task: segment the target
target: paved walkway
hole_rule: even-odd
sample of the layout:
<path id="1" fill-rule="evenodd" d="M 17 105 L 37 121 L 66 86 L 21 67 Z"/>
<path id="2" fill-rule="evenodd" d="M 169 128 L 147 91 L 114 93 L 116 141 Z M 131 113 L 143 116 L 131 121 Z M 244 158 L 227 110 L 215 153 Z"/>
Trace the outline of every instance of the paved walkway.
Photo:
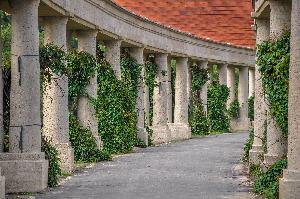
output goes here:
<path id="1" fill-rule="evenodd" d="M 242 152 L 243 144 L 248 137 L 246 133 L 239 133 L 237 134 L 227 134 L 202 138 L 195 138 L 187 141 L 175 143 L 158 147 L 152 147 L 144 149 L 139 149 L 134 153 L 117 157 L 111 162 L 103 162 L 99 163 L 94 167 L 85 170 L 68 181 L 62 186 L 42 195 L 37 196 L 37 198 L 56 199 L 63 199 L 67 198 L 78 199 L 140 199 L 214 199 L 231 198 L 229 199 L 251 198 L 247 193 L 247 188 L 240 186 L 242 177 L 237 176 L 235 169 L 239 163 Z"/>

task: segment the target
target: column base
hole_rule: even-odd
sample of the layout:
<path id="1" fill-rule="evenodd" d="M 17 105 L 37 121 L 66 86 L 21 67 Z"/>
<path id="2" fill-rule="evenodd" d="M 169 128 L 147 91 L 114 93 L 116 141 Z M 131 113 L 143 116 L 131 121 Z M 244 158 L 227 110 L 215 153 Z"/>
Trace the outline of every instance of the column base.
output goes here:
<path id="1" fill-rule="evenodd" d="M 273 164 L 282 159 L 282 157 L 280 156 L 268 154 L 265 154 L 264 157 L 264 161 L 262 167 L 264 171 L 265 171 L 270 168 Z"/>
<path id="2" fill-rule="evenodd" d="M 153 132 L 152 137 L 152 143 L 155 145 L 164 143 L 168 143 L 170 140 L 170 133 L 169 129 L 167 125 L 163 126 L 153 126 L 152 128 Z"/>
<path id="3" fill-rule="evenodd" d="M 6 180 L 5 181 L 5 185 L 6 193 L 10 193 L 33 192 L 38 192 L 42 191 L 47 188 L 48 174 L 48 162 L 45 158 L 45 153 L 36 153 L 32 154 L 22 153 L 0 153 L 0 167 L 1 167 Z"/>
<path id="4" fill-rule="evenodd" d="M 300 173 L 299 171 L 291 170 L 284 170 L 283 175 L 283 179 L 282 177 L 279 181 L 279 198 L 282 199 L 299 199 L 300 197 L 300 191 L 299 193 L 300 187 Z"/>
<path id="5" fill-rule="evenodd" d="M 230 132 L 247 132 L 249 131 L 250 121 L 249 119 L 243 119 L 237 118 L 239 119 L 234 119 L 230 121 Z"/>
<path id="6" fill-rule="evenodd" d="M 98 149 L 101 150 L 103 149 L 103 143 L 99 135 L 93 135 L 94 138 Z"/>
<path id="7" fill-rule="evenodd" d="M 74 150 L 70 144 L 68 143 L 61 143 L 59 144 L 55 144 L 55 148 L 57 149 L 60 160 L 60 167 L 63 172 L 71 173 L 73 171 L 74 167 Z"/>
<path id="8" fill-rule="evenodd" d="M 190 139 L 191 137 L 191 128 L 186 124 L 173 123 L 169 123 L 168 126 L 170 130 L 171 137 L 171 141 L 176 141 Z"/>
<path id="9" fill-rule="evenodd" d="M 148 146 L 148 134 L 145 128 L 139 127 L 138 126 L 137 137 L 145 146 Z"/>
<path id="10" fill-rule="evenodd" d="M 249 163 L 252 164 L 257 165 L 261 165 L 264 160 L 264 153 L 263 146 L 252 146 L 252 148 L 249 152 Z"/>

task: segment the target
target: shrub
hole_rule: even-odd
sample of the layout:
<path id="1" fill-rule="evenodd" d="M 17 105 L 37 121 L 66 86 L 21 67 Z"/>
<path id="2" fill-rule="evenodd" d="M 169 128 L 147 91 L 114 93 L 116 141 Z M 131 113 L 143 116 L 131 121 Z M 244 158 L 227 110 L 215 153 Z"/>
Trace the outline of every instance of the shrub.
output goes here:
<path id="1" fill-rule="evenodd" d="M 230 118 L 231 119 L 235 119 L 239 117 L 239 102 L 236 98 L 229 106 L 228 110 L 228 114 Z"/>
<path id="2" fill-rule="evenodd" d="M 249 97 L 248 102 L 248 118 L 251 120 L 249 121 L 254 121 L 254 96 L 250 96 L 252 97 Z"/>
<path id="3" fill-rule="evenodd" d="M 260 175 L 255 179 L 254 192 L 261 194 L 267 199 L 278 199 L 279 197 L 279 178 L 282 177 L 283 169 L 287 169 L 287 161 L 285 160 L 280 160 L 270 167 L 270 168 L 267 172 L 263 173 Z"/>
<path id="4" fill-rule="evenodd" d="M 252 147 L 254 140 L 254 130 L 252 127 L 249 132 L 249 137 L 245 144 L 244 145 L 244 150 L 243 159 L 242 157 L 243 162 L 249 162 L 249 152 L 252 148 Z"/>

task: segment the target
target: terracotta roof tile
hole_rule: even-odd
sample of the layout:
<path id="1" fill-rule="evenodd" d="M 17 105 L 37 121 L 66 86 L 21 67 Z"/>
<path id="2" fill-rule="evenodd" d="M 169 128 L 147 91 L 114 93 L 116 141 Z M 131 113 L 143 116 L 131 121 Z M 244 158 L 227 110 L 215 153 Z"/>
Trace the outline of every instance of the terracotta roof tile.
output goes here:
<path id="1" fill-rule="evenodd" d="M 193 34 L 204 39 L 209 38 L 217 42 L 230 43 L 234 45 L 253 48 L 255 44 L 254 33 L 251 29 L 251 25 L 253 24 L 250 14 L 252 10 L 252 0 L 199 0 L 113 0 L 117 3 L 128 10 L 156 22 L 168 26 L 170 26 L 174 29 Z"/>

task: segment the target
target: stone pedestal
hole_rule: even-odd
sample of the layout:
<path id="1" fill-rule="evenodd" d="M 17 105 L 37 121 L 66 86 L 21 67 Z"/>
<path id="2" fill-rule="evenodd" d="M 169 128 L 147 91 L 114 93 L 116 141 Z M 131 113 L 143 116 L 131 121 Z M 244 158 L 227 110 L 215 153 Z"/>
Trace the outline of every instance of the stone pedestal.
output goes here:
<path id="1" fill-rule="evenodd" d="M 171 137 L 171 141 L 177 141 L 189 139 L 191 138 L 191 129 L 187 124 L 173 123 L 169 123 L 168 126 L 170 133 Z"/>
<path id="2" fill-rule="evenodd" d="M 280 129 L 277 125 L 274 119 L 269 115 L 268 114 L 267 123 L 267 154 L 264 155 L 264 160 L 263 165 L 265 168 L 269 168 L 271 166 L 277 161 L 284 158 L 286 156 L 287 150 L 287 142 L 286 138 L 284 138 L 282 133 Z"/>
<path id="3" fill-rule="evenodd" d="M 152 127 L 153 125 L 153 132 L 152 139 L 154 144 L 166 143 L 170 140 L 170 136 L 169 131 L 167 124 L 167 75 L 164 73 L 167 71 L 168 65 L 167 63 L 168 59 L 168 55 L 166 54 L 156 54 L 155 57 L 155 61 L 158 66 L 158 71 L 155 80 L 158 84 L 158 86 L 154 88 L 153 105 L 153 122 Z"/>
<path id="4" fill-rule="evenodd" d="M 138 95 L 136 101 L 136 109 L 138 118 L 137 125 L 138 132 L 137 134 L 137 138 L 141 141 L 147 146 L 148 144 L 148 134 L 145 128 L 145 120 L 144 101 L 144 78 L 145 74 L 144 61 L 144 48 L 130 48 L 129 52 L 131 57 L 135 59 L 136 60 L 138 64 L 142 66 L 142 71 L 139 79 L 138 86 Z"/>
<path id="5" fill-rule="evenodd" d="M 45 158 L 44 153 L 26 154 L 27 153 L 20 154 L 22 153 L 2 153 L 0 156 L 0 163 L 2 170 L 2 174 L 6 177 L 5 183 L 6 193 L 10 193 L 33 192 L 38 192 L 43 190 L 47 187 L 48 173 L 48 162 Z M 0 180 L 1 183 L 1 177 Z"/>
<path id="6" fill-rule="evenodd" d="M 188 94 L 187 88 L 188 66 L 188 58 L 177 58 L 176 61 L 176 70 L 175 91 L 175 99 L 174 120 L 174 127 L 176 128 L 172 128 L 171 135 L 172 140 L 188 139 L 191 137 L 188 120 L 188 101 L 187 92 Z"/>
<path id="7" fill-rule="evenodd" d="M 35 192 L 44 190 L 47 186 L 48 174 L 48 162 L 41 151 L 41 131 L 40 98 L 40 75 L 39 52 L 38 12 L 39 0 L 11 0 L 12 8 L 12 53 L 11 78 L 10 115 L 10 122 L 9 143 L 10 141 L 9 153 L 4 153 L 0 154 L 0 166 L 6 179 L 6 190 L 8 193 L 27 192 Z"/>
<path id="8" fill-rule="evenodd" d="M 249 153 L 249 163 L 258 165 L 262 163 L 263 161 L 263 156 L 264 152 L 262 140 L 263 140 L 264 136 L 266 117 L 266 106 L 263 88 L 262 85 L 261 75 L 259 71 L 258 72 L 259 67 L 257 64 L 255 67 L 255 88 L 254 111 L 254 141 L 252 147 L 252 148 Z M 256 43 L 259 44 L 269 39 L 270 28 L 270 24 L 268 20 L 262 19 L 257 19 L 256 22 L 257 26 L 257 30 Z"/>
<path id="9" fill-rule="evenodd" d="M 74 164 L 74 152 L 69 141 L 69 122 L 68 99 L 68 77 L 63 74 L 52 74 L 53 76 L 50 82 L 45 83 L 44 89 L 43 100 L 43 125 L 42 132 L 48 139 L 56 148 L 59 152 L 60 164 L 62 171 L 67 172 L 72 172 Z M 44 17 L 45 39 L 45 43 L 52 43 L 56 45 L 62 49 L 62 50 L 67 51 L 66 33 L 66 27 L 68 18 L 62 17 Z"/>
<path id="10" fill-rule="evenodd" d="M 292 15 L 291 42 L 291 52 L 290 50 L 291 58 L 290 65 L 289 88 L 289 108 L 288 112 L 289 114 L 288 145 L 288 168 L 284 172 L 283 177 L 280 181 L 279 191 L 280 193 L 280 199 L 296 199 L 300 198 L 300 146 L 300 136 L 299 132 L 300 120 L 300 97 L 299 99 L 300 89 L 300 34 L 299 36 L 300 28 L 300 1 L 296 0 L 292 0 Z"/>
<path id="11" fill-rule="evenodd" d="M 78 119 L 80 125 L 86 128 L 90 129 L 96 142 L 98 148 L 100 149 L 102 148 L 102 144 L 101 139 L 98 133 L 98 120 L 96 116 L 96 111 L 89 98 L 96 98 L 97 96 L 97 72 L 96 70 L 94 77 L 91 78 L 89 84 L 86 88 L 86 90 L 88 97 L 86 96 L 80 96 L 78 102 L 78 111 L 77 115 Z M 98 32 L 99 31 L 93 30 L 81 30 L 77 32 L 78 40 L 78 50 L 80 51 L 84 51 L 94 56 L 96 56 L 96 39 Z"/>
<path id="12" fill-rule="evenodd" d="M 120 64 L 121 54 L 121 45 L 122 41 L 120 40 L 107 40 L 109 41 L 105 41 L 105 56 L 106 60 L 112 67 L 117 78 L 117 79 L 121 79 L 121 68 Z"/>
<path id="13" fill-rule="evenodd" d="M 250 119 L 249 121 L 248 114 L 248 71 L 248 67 L 240 67 L 239 70 L 239 78 L 238 95 L 238 99 L 240 107 L 239 112 L 239 118 L 235 119 L 236 120 L 231 121 L 231 131 L 236 132 L 249 131 Z"/>

